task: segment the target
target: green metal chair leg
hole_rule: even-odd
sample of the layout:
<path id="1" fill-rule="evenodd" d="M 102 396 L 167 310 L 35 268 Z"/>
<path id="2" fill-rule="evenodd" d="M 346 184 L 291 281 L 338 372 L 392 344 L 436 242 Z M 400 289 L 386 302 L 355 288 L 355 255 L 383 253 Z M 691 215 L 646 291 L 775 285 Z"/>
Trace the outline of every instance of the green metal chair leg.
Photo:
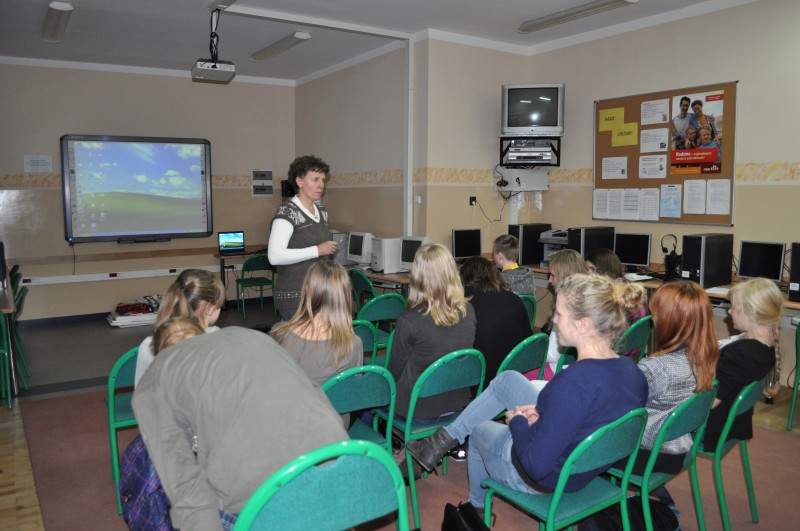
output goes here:
<path id="1" fill-rule="evenodd" d="M 414 475 L 412 458 L 410 454 L 407 450 L 404 450 L 405 454 L 408 474 L 408 484 L 411 497 L 412 508 L 415 528 L 421 528 L 416 488 Z"/>
<path id="2" fill-rule="evenodd" d="M 697 475 L 696 462 L 690 466 L 690 476 L 692 493 L 694 505 L 699 531 L 706 531 L 704 513 L 698 479 Z"/>
<path id="3" fill-rule="evenodd" d="M 749 501 L 752 521 L 758 524 L 758 514 L 752 477 L 750 471 L 749 455 L 745 441 L 741 441 L 740 446 L 742 458 L 742 461 Z"/>
<path id="4" fill-rule="evenodd" d="M 722 476 L 721 465 L 722 456 L 715 456 L 713 465 L 714 471 L 714 476 L 717 489 L 718 504 L 724 531 L 730 531 L 730 522 L 727 507 L 727 503 Z"/>
<path id="5" fill-rule="evenodd" d="M 787 431 L 791 431 L 793 423 L 798 392 L 798 387 L 800 384 L 800 367 L 796 371 L 794 384 L 792 394 L 790 410 L 788 418 L 787 427 Z"/>

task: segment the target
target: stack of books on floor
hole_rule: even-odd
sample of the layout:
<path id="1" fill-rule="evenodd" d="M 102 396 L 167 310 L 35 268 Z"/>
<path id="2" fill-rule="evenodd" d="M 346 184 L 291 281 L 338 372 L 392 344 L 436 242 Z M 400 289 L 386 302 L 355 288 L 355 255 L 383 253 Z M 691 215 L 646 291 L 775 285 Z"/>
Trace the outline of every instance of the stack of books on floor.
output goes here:
<path id="1" fill-rule="evenodd" d="M 120 315 L 115 312 L 108 313 L 107 320 L 111 326 L 120 327 L 129 327 L 149 325 L 151 326 L 155 324 L 157 313 L 151 313 L 128 315 Z"/>

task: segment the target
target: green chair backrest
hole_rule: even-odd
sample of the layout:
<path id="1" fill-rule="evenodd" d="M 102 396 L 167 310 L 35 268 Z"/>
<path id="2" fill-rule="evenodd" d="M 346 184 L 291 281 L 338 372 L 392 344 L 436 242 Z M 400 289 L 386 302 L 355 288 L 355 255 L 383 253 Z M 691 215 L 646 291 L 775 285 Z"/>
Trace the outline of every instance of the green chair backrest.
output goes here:
<path id="1" fill-rule="evenodd" d="M 115 391 L 122 388 L 130 387 L 134 386 L 137 354 L 139 348 L 138 346 L 131 349 L 121 356 L 111 369 L 108 380 L 109 405 L 112 403 Z"/>
<path id="2" fill-rule="evenodd" d="M 357 304 L 356 309 L 357 310 L 367 301 L 377 297 L 374 287 L 369 279 L 364 272 L 357 268 L 353 268 L 348 271 L 353 289 L 354 298 Z"/>
<path id="3" fill-rule="evenodd" d="M 512 370 L 525 373 L 535 369 L 540 369 L 538 379 L 542 379 L 544 371 L 543 369 L 546 362 L 549 338 L 547 334 L 541 333 L 530 336 L 525 339 L 516 346 L 505 358 L 498 369 L 497 375 L 506 370 Z"/>
<path id="4" fill-rule="evenodd" d="M 560 372 L 564 366 L 573 363 L 577 360 L 577 353 L 575 347 L 566 347 L 562 352 L 557 363 L 555 373 Z"/>
<path id="5" fill-rule="evenodd" d="M 703 438 L 707 420 L 717 392 L 717 381 L 711 388 L 694 394 L 680 405 L 667 416 L 655 439 L 650 457 L 647 462 L 643 476 L 643 481 L 647 481 L 656 463 L 660 450 L 665 442 L 673 440 L 687 434 L 693 434 L 693 441 L 692 450 L 686 454 L 684 466 L 690 465 Z"/>
<path id="6" fill-rule="evenodd" d="M 536 299 L 533 295 L 527 294 L 519 294 L 519 296 L 522 301 L 527 313 L 532 330 L 535 324 L 537 308 L 537 303 Z"/>
<path id="7" fill-rule="evenodd" d="M 401 531 L 409 530 L 406 490 L 400 469 L 388 452 L 374 443 L 356 440 L 335 443 L 312 451 L 295 459 L 280 469 L 256 490 L 239 515 L 233 531 L 263 530 L 302 531 L 313 529 L 347 529 L 396 511 L 398 516 L 396 526 Z"/>
<path id="8" fill-rule="evenodd" d="M 647 344 L 651 335 L 653 324 L 653 320 L 650 314 L 640 318 L 632 324 L 623 334 L 618 341 L 615 350 L 619 354 L 639 349 L 638 358 L 641 358 L 646 351 Z"/>
<path id="9" fill-rule="evenodd" d="M 485 378 L 485 361 L 483 355 L 476 349 L 469 348 L 455 351 L 445 355 L 429 366 L 418 378 L 412 389 L 407 417 L 407 426 L 406 433 L 410 433 L 414 412 L 418 399 L 437 395 L 463 388 L 477 387 L 477 396 L 482 392 Z"/>
<path id="10" fill-rule="evenodd" d="M 707 452 L 712 451 L 721 451 L 726 445 L 729 433 L 736 417 L 747 412 L 754 407 L 756 403 L 762 395 L 765 384 L 766 386 L 767 376 L 764 379 L 752 382 L 743 388 L 734 401 L 718 440 L 717 449 L 703 449 Z"/>
<path id="11" fill-rule="evenodd" d="M 13 277 L 14 275 L 19 273 L 20 268 L 19 264 L 14 264 L 8 271 L 8 273 L 9 277 Z"/>
<path id="12" fill-rule="evenodd" d="M 266 253 L 260 253 L 246 259 L 243 264 L 241 272 L 243 276 L 246 272 L 263 271 L 269 271 L 271 276 L 273 268 L 269 261 L 268 257 Z"/>
<path id="13" fill-rule="evenodd" d="M 15 303 L 16 311 L 13 315 L 15 320 L 22 313 L 24 305 L 25 300 L 28 292 L 28 286 L 23 286 L 16 294 Z"/>
<path id="14" fill-rule="evenodd" d="M 598 429 L 577 445 L 567 458 L 560 472 L 559 476 L 548 511 L 547 521 L 554 521 L 560 500 L 570 475 L 594 470 L 605 467 L 627 457 L 628 461 L 624 474 L 621 487 L 625 488 L 640 445 L 647 419 L 647 412 L 645 408 L 637 408 L 624 415 L 620 418 Z"/>
<path id="15" fill-rule="evenodd" d="M 361 338 L 364 354 L 370 353 L 370 363 L 374 365 L 377 351 L 376 345 L 377 343 L 377 331 L 375 326 L 369 321 L 356 319 L 353 322 L 354 333 Z"/>
<path id="16" fill-rule="evenodd" d="M 9 275 L 11 280 L 11 286 L 13 294 L 17 294 L 19 289 L 20 284 L 22 279 L 22 275 L 19 271 Z"/>
<path id="17" fill-rule="evenodd" d="M 322 389 L 337 412 L 341 414 L 387 406 L 389 407 L 388 417 L 390 421 L 393 417 L 396 394 L 396 387 L 394 379 L 389 371 L 385 368 L 373 365 L 365 365 L 357 367 L 353 367 L 333 376 L 322 384 Z"/>
<path id="18" fill-rule="evenodd" d="M 399 315 L 407 309 L 407 304 L 405 298 L 401 295 L 397 293 L 385 293 L 374 298 L 367 302 L 359 311 L 356 319 L 365 320 L 375 323 L 385 321 L 395 321 Z"/>

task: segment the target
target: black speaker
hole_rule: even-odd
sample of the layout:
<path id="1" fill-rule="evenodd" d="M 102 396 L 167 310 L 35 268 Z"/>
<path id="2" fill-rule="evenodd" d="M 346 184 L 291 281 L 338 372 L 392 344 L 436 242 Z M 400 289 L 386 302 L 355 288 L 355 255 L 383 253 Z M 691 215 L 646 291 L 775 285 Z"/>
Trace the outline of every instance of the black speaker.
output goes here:
<path id="1" fill-rule="evenodd" d="M 800 243 L 794 241 L 791 245 L 791 253 L 789 277 L 789 283 L 788 296 L 790 301 L 796 302 L 800 302 Z"/>

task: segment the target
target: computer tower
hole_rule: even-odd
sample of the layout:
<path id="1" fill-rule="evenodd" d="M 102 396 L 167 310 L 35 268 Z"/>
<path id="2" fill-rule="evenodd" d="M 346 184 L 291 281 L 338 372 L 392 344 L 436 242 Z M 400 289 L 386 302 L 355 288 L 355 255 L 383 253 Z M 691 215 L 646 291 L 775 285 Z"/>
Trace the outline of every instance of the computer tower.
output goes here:
<path id="1" fill-rule="evenodd" d="M 401 238 L 372 238 L 372 270 L 378 273 L 390 274 L 402 271 L 400 265 L 401 259 Z"/>
<path id="2" fill-rule="evenodd" d="M 540 234 L 552 228 L 551 224 L 539 223 L 529 223 L 527 224 L 508 224 L 508 234 L 517 237 L 519 241 L 519 253 L 518 264 L 523 265 L 533 265 L 538 267 L 544 258 L 544 244 L 539 242 Z"/>
<path id="3" fill-rule="evenodd" d="M 614 244 L 614 227 L 608 226 L 593 227 L 571 228 L 567 229 L 567 248 L 576 250 L 584 257 L 596 250 L 603 248 L 613 250 Z"/>
<path id="4" fill-rule="evenodd" d="M 800 302 L 800 243 L 794 241 L 791 245 L 791 252 L 789 278 L 789 287 L 788 292 L 789 300 L 795 302 Z"/>
<path id="5" fill-rule="evenodd" d="M 730 284 L 732 280 L 733 234 L 707 233 L 705 234 L 683 235 L 682 249 L 681 278 L 699 283 L 703 288 L 707 288 Z"/>

